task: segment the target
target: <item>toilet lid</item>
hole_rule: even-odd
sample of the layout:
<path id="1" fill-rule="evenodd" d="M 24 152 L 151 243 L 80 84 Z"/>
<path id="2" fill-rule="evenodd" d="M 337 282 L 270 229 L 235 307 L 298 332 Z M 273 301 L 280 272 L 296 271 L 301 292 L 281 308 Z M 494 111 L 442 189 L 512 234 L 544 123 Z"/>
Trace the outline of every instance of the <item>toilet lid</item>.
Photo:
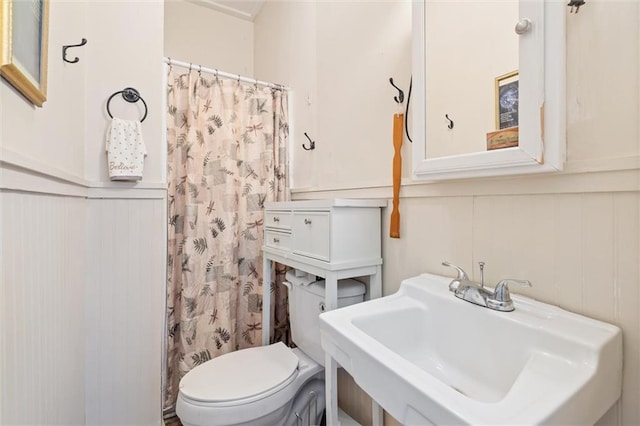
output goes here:
<path id="1" fill-rule="evenodd" d="M 279 342 L 273 345 L 245 349 L 223 355 L 206 362 L 190 371 L 181 379 L 179 387 L 183 396 L 195 401 L 213 403 L 247 399 L 259 395 L 263 397 L 278 390 L 292 380 L 297 372 L 298 358 L 287 346 Z"/>

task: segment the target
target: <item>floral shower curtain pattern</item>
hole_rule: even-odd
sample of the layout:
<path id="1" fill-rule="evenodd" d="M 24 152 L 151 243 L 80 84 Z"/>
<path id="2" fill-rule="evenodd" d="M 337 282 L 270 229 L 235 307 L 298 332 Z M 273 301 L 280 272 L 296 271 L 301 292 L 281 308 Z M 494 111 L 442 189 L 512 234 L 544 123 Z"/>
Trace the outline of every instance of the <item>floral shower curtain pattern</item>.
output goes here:
<path id="1" fill-rule="evenodd" d="M 208 78 L 195 72 L 180 74 L 170 70 L 168 77 L 168 104 L 167 127 L 169 178 L 168 199 L 168 268 L 167 305 L 168 349 L 166 369 L 165 409 L 174 407 L 180 378 L 194 367 L 224 353 L 261 344 L 262 314 L 262 259 L 264 202 L 288 200 L 286 149 L 288 139 L 287 92 L 212 76 Z M 287 334 L 286 294 L 276 283 L 284 271 L 276 266 L 271 286 L 273 306 L 271 340 L 286 340 Z"/>

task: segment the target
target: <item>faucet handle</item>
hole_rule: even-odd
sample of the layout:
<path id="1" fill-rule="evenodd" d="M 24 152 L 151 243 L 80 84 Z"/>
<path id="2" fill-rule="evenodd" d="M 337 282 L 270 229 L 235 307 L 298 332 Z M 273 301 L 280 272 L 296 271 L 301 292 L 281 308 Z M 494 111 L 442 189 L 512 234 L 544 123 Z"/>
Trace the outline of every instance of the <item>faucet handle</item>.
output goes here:
<path id="1" fill-rule="evenodd" d="M 469 279 L 466 273 L 462 268 L 447 261 L 445 261 L 441 263 L 443 264 L 441 265 L 454 268 L 457 270 L 457 275 L 456 279 L 459 280 L 469 280 Z"/>
<path id="2" fill-rule="evenodd" d="M 531 282 L 527 280 L 507 279 L 503 279 L 496 285 L 492 298 L 487 300 L 487 305 L 493 309 L 504 311 L 512 311 L 515 309 L 510 295 L 509 284 L 515 284 L 526 287 L 532 287 Z"/>
<path id="3" fill-rule="evenodd" d="M 461 268 L 447 261 L 441 263 L 444 266 L 455 268 L 457 272 L 457 277 L 450 282 L 449 287 L 449 291 L 455 292 L 462 281 L 470 281 L 465 271 Z"/>

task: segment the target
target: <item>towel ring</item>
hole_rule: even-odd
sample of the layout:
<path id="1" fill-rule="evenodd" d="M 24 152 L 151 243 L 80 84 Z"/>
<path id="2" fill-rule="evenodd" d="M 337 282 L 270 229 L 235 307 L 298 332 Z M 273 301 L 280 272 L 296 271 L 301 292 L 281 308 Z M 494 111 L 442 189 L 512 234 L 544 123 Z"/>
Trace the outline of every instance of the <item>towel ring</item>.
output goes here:
<path id="1" fill-rule="evenodd" d="M 122 90 L 114 93 L 108 98 L 106 107 L 108 115 L 113 119 L 113 115 L 111 114 L 109 106 L 112 99 L 118 94 L 122 94 L 122 98 L 126 101 L 130 103 L 136 103 L 139 99 L 143 103 L 145 110 L 144 114 L 140 122 L 142 122 L 147 118 L 148 108 L 146 103 L 137 90 L 133 88 L 126 88 Z"/>

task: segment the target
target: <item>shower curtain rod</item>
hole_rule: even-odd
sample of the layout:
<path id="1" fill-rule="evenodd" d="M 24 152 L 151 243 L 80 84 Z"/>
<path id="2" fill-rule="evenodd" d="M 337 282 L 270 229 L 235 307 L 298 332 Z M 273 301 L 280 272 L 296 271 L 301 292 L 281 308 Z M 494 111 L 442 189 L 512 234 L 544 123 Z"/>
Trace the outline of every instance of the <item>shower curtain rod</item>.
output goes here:
<path id="1" fill-rule="evenodd" d="M 238 75 L 216 70 L 217 69 L 206 68 L 199 65 L 181 61 L 178 61 L 170 58 L 164 57 L 163 62 L 171 66 L 175 66 L 192 69 L 192 71 L 203 72 L 210 74 L 218 75 L 220 77 L 238 80 L 243 82 L 260 85 L 276 89 L 285 90 L 290 90 L 286 87 L 284 85 L 267 82 Z"/>

